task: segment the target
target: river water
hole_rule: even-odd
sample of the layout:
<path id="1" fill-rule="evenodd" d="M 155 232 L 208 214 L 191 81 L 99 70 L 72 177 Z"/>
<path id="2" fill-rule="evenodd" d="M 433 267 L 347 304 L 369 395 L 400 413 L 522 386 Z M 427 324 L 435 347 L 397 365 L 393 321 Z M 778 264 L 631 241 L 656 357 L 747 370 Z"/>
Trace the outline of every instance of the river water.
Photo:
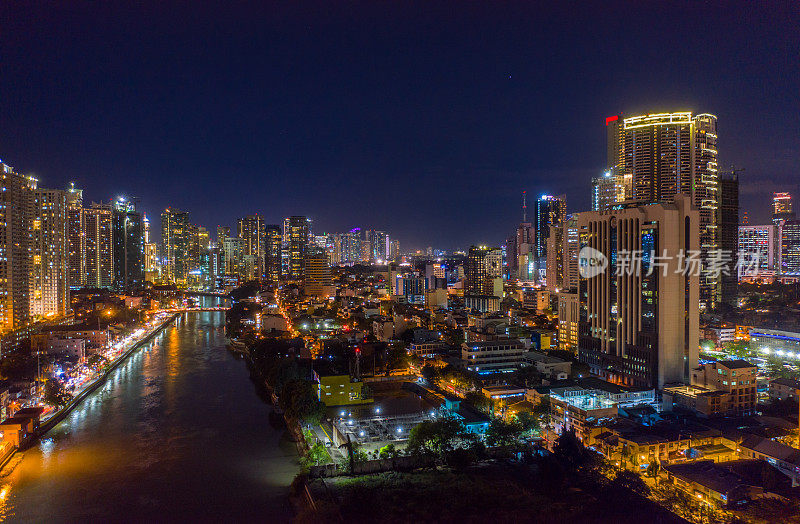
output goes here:
<path id="1" fill-rule="evenodd" d="M 287 499 L 288 486 L 299 470 L 295 446 L 286 437 L 285 429 L 270 419 L 271 407 L 262 400 L 244 362 L 225 349 L 224 312 L 187 312 L 138 351 L 112 374 L 108 381 L 46 435 L 40 443 L 13 458 L 0 473 L 0 519 L 7 521 L 43 522 L 82 521 L 214 521 L 222 520 L 283 522 L 292 518 Z"/>

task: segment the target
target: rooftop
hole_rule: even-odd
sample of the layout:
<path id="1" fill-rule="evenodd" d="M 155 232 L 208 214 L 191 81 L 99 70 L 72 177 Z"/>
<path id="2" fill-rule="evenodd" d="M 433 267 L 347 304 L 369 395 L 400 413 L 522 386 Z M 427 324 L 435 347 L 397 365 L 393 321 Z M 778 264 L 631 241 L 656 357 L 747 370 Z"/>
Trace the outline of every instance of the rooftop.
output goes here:
<path id="1" fill-rule="evenodd" d="M 739 360 L 727 360 L 717 361 L 717 364 L 724 366 L 730 369 L 752 368 L 757 366 L 745 360 L 737 359 Z"/>

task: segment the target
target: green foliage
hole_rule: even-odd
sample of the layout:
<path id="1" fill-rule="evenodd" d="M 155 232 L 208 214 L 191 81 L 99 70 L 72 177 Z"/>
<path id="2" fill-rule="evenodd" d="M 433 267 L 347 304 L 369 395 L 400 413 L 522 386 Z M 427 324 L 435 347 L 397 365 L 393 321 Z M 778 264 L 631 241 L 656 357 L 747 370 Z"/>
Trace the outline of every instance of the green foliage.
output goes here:
<path id="1" fill-rule="evenodd" d="M 502 419 L 497 418 L 492 420 L 486 433 L 486 441 L 491 446 L 499 446 L 504 448 L 515 447 L 518 443 L 523 431 L 522 425 L 517 422 L 507 422 Z"/>
<path id="2" fill-rule="evenodd" d="M 409 436 L 407 450 L 412 454 L 426 456 L 443 460 L 448 452 L 454 449 L 462 439 L 466 431 L 462 423 L 454 418 L 443 418 L 433 421 L 425 421 L 413 428 Z"/>
<path id="3" fill-rule="evenodd" d="M 281 406 L 289 417 L 298 420 L 302 420 L 312 424 L 318 424 L 325 414 L 325 405 L 317 398 L 317 394 L 313 384 L 308 381 L 300 379 L 289 380 L 284 386 L 280 398 Z"/>
<path id="4" fill-rule="evenodd" d="M 392 442 L 383 447 L 379 449 L 379 459 L 391 459 L 396 458 L 399 454 L 398 450 L 397 450 Z"/>
<path id="5" fill-rule="evenodd" d="M 328 451 L 321 442 L 317 442 L 312 446 L 310 447 L 305 457 L 301 458 L 301 464 L 305 467 L 315 465 L 327 464 L 333 461 Z"/>
<path id="6" fill-rule="evenodd" d="M 532 412 L 525 411 L 521 411 L 516 414 L 516 421 L 521 426 L 522 432 L 529 433 L 537 431 L 541 428 L 541 416 L 538 416 Z"/>
<path id="7" fill-rule="evenodd" d="M 465 394 L 464 402 L 487 414 L 491 414 L 493 411 L 493 401 L 478 391 L 470 391 Z"/>

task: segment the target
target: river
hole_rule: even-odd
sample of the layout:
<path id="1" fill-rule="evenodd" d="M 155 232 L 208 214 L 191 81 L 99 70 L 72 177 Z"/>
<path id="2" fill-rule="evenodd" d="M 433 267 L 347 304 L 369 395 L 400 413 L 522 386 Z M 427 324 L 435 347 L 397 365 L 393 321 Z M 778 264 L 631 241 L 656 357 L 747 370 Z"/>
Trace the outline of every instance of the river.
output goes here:
<path id="1" fill-rule="evenodd" d="M 187 312 L 133 355 L 110 376 L 108 381 L 30 449 L 16 455 L 0 474 L 0 519 L 7 521 L 43 522 L 80 521 L 201 521 L 218 520 L 283 522 L 292 518 L 287 498 L 288 486 L 299 470 L 295 445 L 287 439 L 284 427 L 270 422 L 271 407 L 262 400 L 244 362 L 225 349 L 224 312 Z"/>

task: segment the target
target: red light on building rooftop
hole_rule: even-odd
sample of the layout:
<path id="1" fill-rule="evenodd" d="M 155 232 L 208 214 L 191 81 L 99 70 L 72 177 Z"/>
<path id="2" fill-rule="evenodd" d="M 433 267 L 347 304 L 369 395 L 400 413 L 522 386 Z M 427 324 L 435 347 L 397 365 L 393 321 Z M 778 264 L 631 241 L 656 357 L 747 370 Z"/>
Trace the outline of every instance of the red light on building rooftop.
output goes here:
<path id="1" fill-rule="evenodd" d="M 610 116 L 605 119 L 605 124 L 606 126 L 610 124 L 609 123 L 616 121 L 619 119 L 619 116 L 617 115 L 613 116 Z"/>

